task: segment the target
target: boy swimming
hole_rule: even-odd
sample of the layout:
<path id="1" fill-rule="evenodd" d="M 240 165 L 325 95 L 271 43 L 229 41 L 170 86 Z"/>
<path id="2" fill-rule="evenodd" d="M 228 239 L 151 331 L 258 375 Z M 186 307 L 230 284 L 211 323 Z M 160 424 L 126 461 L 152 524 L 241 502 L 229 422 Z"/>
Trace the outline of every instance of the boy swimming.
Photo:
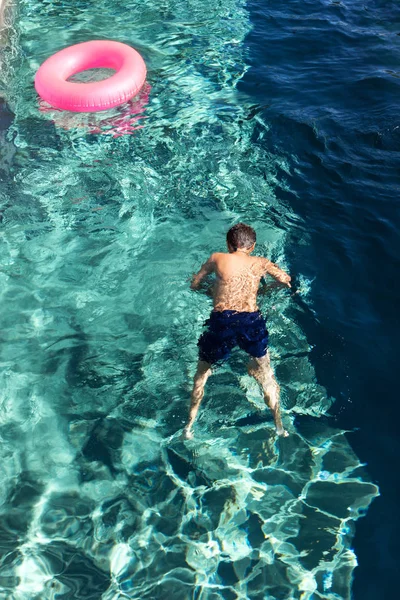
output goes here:
<path id="1" fill-rule="evenodd" d="M 213 294 L 213 310 L 210 317 L 205 324 L 209 327 L 201 336 L 198 342 L 199 352 L 199 359 L 192 392 L 189 419 L 184 431 L 184 438 L 189 439 L 193 437 L 192 428 L 204 394 L 204 388 L 214 365 L 228 359 L 232 349 L 237 346 L 249 354 L 248 372 L 261 385 L 265 401 L 272 413 L 278 435 L 287 437 L 288 433 L 283 428 L 280 412 L 280 389 L 270 365 L 270 360 L 267 348 L 268 342 L 268 333 L 265 321 L 257 306 L 257 295 L 261 278 L 268 273 L 278 282 L 289 287 L 291 279 L 289 275 L 268 259 L 250 256 L 255 247 L 256 235 L 254 229 L 244 223 L 238 223 L 227 232 L 228 253 L 213 253 L 192 280 L 191 289 L 198 290 L 203 278 L 215 272 L 216 278 Z"/>

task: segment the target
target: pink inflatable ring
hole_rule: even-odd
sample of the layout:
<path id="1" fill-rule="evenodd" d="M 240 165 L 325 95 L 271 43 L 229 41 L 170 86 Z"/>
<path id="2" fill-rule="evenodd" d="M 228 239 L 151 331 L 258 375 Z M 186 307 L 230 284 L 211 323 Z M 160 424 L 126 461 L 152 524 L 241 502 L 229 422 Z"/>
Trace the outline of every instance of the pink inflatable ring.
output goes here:
<path id="1" fill-rule="evenodd" d="M 56 108 L 77 112 L 92 112 L 103 111 L 122 104 L 137 94 L 143 86 L 146 76 L 146 65 L 138 52 L 129 46 L 120 42 L 95 40 L 78 44 L 64 49 L 47 59 L 38 70 L 35 77 L 35 88 L 41 98 Z M 115 69 L 116 73 L 107 79 L 91 83 L 77 83 L 66 81 L 74 74 L 91 68 L 108 68 Z"/>

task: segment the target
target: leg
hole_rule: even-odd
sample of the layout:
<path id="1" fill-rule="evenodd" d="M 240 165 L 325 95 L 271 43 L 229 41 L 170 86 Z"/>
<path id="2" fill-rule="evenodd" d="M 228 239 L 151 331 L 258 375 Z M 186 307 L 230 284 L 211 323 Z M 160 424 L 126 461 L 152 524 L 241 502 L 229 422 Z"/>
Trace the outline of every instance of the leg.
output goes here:
<path id="1" fill-rule="evenodd" d="M 284 430 L 282 423 L 280 411 L 280 389 L 270 365 L 269 352 L 266 355 L 260 358 L 251 357 L 248 367 L 248 373 L 255 378 L 262 388 L 265 402 L 269 407 L 273 415 L 274 420 L 277 432 L 279 436 L 287 437 L 289 435 L 287 431 Z"/>
<path id="2" fill-rule="evenodd" d="M 191 429 L 197 415 L 201 401 L 204 395 L 204 388 L 208 378 L 211 374 L 211 366 L 209 363 L 199 360 L 197 370 L 194 379 L 194 383 L 191 398 L 191 403 L 188 422 L 184 430 L 184 437 L 190 440 L 193 436 Z"/>

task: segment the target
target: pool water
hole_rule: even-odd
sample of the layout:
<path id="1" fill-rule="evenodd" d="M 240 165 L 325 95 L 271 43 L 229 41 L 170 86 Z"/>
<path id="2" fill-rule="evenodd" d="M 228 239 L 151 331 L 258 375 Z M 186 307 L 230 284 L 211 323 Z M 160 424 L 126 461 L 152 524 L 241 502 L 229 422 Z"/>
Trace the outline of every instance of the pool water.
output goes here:
<path id="1" fill-rule="evenodd" d="M 338 213 L 350 229 L 353 208 L 345 197 L 339 202 L 340 177 L 358 167 L 343 130 L 335 141 L 335 115 L 341 100 L 339 91 L 327 108 L 313 107 L 314 85 L 292 94 L 298 73 L 278 56 L 277 44 L 305 26 L 303 44 L 312 31 L 339 31 L 345 37 L 346 14 L 333 18 L 330 3 L 305 3 L 316 12 L 312 18 L 294 1 L 292 14 L 280 13 L 279 5 L 235 0 L 142 2 L 101 0 L 95 2 L 21 0 L 15 12 L 3 61 L 2 84 L 13 118 L 5 130 L 1 187 L 1 268 L 2 394 L 0 418 L 1 512 L 0 537 L 4 555 L 0 570 L 1 597 L 22 600 L 68 598 L 114 600 L 128 598 L 311 600 L 349 598 L 357 559 L 353 544 L 356 522 L 380 491 L 350 443 L 343 420 L 331 418 L 349 401 L 344 331 L 328 324 L 342 309 L 343 297 L 330 290 L 327 278 L 341 258 L 351 264 L 352 252 L 337 252 L 335 240 L 347 248 L 346 230 L 330 229 Z M 246 373 L 245 358 L 239 352 L 209 380 L 192 441 L 181 441 L 197 357 L 197 340 L 210 310 L 209 297 L 189 291 L 189 278 L 212 251 L 224 249 L 226 229 L 240 220 L 250 223 L 258 232 L 257 253 L 270 257 L 294 275 L 300 292 L 295 298 L 282 289 L 261 298 L 260 307 L 268 318 L 272 360 L 282 389 L 283 419 L 291 437 L 277 440 L 270 415 L 264 411 L 260 391 Z M 149 79 L 139 98 L 124 106 L 95 116 L 55 111 L 38 100 L 32 84 L 35 71 L 45 58 L 63 47 L 93 38 L 118 40 L 138 48 L 147 63 Z M 322 160 L 328 139 L 350 153 L 340 172 Z M 323 72 L 323 57 L 317 52 L 305 59 L 311 81 Z M 346 307 L 353 330 L 360 326 L 359 295 Z M 362 319 L 373 324 L 376 316 L 366 300 Z M 339 76 L 333 68 L 325 92 Z M 321 254 L 316 251 L 315 234 L 321 235 Z M 344 286 L 339 271 L 331 286 Z M 272 53 L 264 54 L 268 34 Z M 296 51 L 286 40 L 288 56 Z"/>

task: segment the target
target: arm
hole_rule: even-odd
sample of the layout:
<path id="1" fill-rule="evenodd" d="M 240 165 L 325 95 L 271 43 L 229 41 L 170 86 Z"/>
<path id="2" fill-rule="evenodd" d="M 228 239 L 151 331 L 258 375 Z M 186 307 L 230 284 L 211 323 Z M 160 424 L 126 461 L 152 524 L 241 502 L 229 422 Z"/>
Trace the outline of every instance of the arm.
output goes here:
<path id="1" fill-rule="evenodd" d="M 203 264 L 198 273 L 193 275 L 190 288 L 193 290 L 198 290 L 201 282 L 206 276 L 214 272 L 215 266 L 214 255 L 211 255 L 209 259 Z"/>
<path id="2" fill-rule="evenodd" d="M 268 283 L 267 282 L 264 276 L 261 279 L 260 283 L 261 287 L 258 291 L 259 294 L 264 295 L 268 293 L 277 288 L 281 288 L 284 284 L 280 282 L 275 280 L 275 281 Z"/>
<path id="3" fill-rule="evenodd" d="M 281 283 L 291 288 L 290 280 L 291 282 L 291 277 L 284 271 L 278 267 L 278 266 L 267 259 L 263 259 L 263 265 L 265 272 L 272 276 L 276 280 Z"/>

